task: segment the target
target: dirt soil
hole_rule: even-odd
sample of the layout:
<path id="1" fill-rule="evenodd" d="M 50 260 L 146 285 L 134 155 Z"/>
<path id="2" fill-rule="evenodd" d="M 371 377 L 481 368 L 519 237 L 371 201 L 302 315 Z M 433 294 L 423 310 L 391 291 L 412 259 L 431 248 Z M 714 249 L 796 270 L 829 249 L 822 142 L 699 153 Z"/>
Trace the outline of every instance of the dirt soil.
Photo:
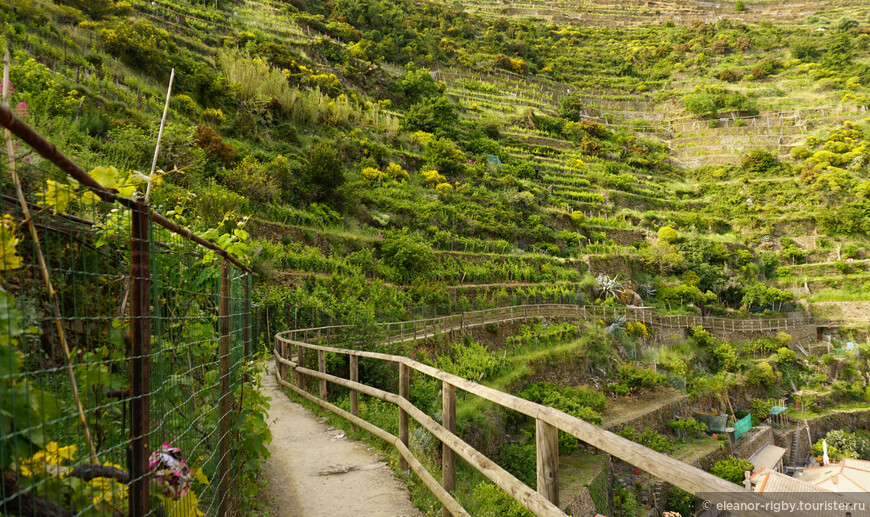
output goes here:
<path id="1" fill-rule="evenodd" d="M 635 419 L 645 414 L 653 412 L 673 402 L 686 398 L 683 394 L 669 388 L 660 388 L 646 393 L 637 398 L 630 396 L 620 397 L 615 400 L 609 400 L 606 411 L 602 415 L 603 420 L 602 427 L 610 428 Z"/>
<path id="2" fill-rule="evenodd" d="M 423 516 L 411 503 L 406 486 L 394 477 L 390 469 L 375 450 L 359 442 L 346 440 L 343 431 L 330 427 L 310 410 L 289 400 L 280 390 L 274 377 L 274 363 L 270 363 L 269 374 L 264 377 L 264 393 L 272 398 L 269 416 L 273 440 L 268 447 L 272 455 L 266 463 L 265 475 L 269 483 L 266 492 L 270 502 L 272 517 L 340 517 L 361 516 L 372 517 Z"/>

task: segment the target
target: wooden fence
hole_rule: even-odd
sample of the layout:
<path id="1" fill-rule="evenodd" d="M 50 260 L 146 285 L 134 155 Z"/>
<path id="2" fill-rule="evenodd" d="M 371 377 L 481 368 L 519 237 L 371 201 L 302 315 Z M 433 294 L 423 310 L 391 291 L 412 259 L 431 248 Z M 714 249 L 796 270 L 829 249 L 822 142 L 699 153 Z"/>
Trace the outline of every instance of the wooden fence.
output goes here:
<path id="1" fill-rule="evenodd" d="M 331 326 L 287 331 L 276 334 L 274 349 L 277 382 L 309 401 L 340 416 L 393 445 L 401 456 L 401 468 L 413 470 L 442 504 L 444 516 L 466 516 L 470 514 L 450 494 L 455 489 L 456 454 L 536 515 L 541 516 L 565 516 L 559 508 L 558 467 L 558 430 L 563 431 L 603 451 L 644 470 L 656 477 L 694 494 L 704 493 L 713 503 L 741 503 L 745 509 L 730 512 L 742 516 L 774 515 L 764 509 L 769 499 L 663 454 L 659 453 L 560 411 L 481 385 L 402 356 L 333 347 L 322 344 L 349 337 L 350 326 Z M 533 490 L 456 435 L 456 388 L 535 419 L 536 427 L 537 490 Z M 492 323 L 501 323 L 538 318 L 613 317 L 634 315 L 636 321 L 653 321 L 657 318 L 668 325 L 683 326 L 711 322 L 715 325 L 722 319 L 687 316 L 671 317 L 655 315 L 652 311 L 566 305 L 531 305 L 484 310 L 436 318 L 382 324 L 374 331 L 376 339 L 391 343 L 420 339 Z M 409 448 L 409 417 L 413 419 L 442 443 L 442 478 L 440 482 L 424 467 Z M 441 382 L 443 400 L 442 423 L 436 421 L 409 401 L 411 370 Z M 399 409 L 399 436 L 393 435 L 359 417 L 359 393 L 395 404 Z M 361 357 L 397 365 L 399 374 L 398 393 L 392 393 L 359 382 L 359 361 Z M 326 352 L 347 356 L 350 367 L 348 380 L 326 373 Z M 350 412 L 326 401 L 327 382 L 350 389 Z M 304 367 L 306 353 L 317 353 L 318 370 Z M 771 325 L 774 320 L 762 320 L 771 328 L 790 328 L 794 320 L 780 318 L 778 326 Z M 318 394 L 309 393 L 306 388 L 307 377 L 319 379 Z M 743 326 L 733 322 L 735 328 Z"/>

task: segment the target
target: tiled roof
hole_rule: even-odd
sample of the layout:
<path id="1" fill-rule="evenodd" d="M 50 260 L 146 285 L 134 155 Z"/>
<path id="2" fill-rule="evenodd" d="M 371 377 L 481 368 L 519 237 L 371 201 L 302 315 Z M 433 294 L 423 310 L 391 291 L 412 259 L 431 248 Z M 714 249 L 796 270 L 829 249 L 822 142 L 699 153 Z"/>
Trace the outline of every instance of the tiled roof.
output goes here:
<path id="1" fill-rule="evenodd" d="M 863 492 L 870 493 L 870 461 L 846 458 L 844 462 L 826 466 L 807 468 L 797 477 L 801 480 L 832 491 L 847 492 Z M 835 475 L 837 483 L 835 487 Z"/>

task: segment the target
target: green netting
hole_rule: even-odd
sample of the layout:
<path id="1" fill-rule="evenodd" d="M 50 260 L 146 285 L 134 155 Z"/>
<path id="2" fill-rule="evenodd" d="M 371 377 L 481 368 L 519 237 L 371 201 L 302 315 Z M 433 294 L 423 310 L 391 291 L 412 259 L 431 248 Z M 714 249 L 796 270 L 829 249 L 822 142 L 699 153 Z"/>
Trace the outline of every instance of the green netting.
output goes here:
<path id="1" fill-rule="evenodd" d="M 747 414 L 745 417 L 738 421 L 734 425 L 734 433 L 735 439 L 738 439 L 752 428 L 751 414 Z"/>
<path id="2" fill-rule="evenodd" d="M 726 415 L 713 415 L 703 414 L 695 412 L 693 415 L 697 421 L 705 423 L 708 427 L 709 431 L 715 433 L 721 433 L 725 432 L 727 417 Z"/>

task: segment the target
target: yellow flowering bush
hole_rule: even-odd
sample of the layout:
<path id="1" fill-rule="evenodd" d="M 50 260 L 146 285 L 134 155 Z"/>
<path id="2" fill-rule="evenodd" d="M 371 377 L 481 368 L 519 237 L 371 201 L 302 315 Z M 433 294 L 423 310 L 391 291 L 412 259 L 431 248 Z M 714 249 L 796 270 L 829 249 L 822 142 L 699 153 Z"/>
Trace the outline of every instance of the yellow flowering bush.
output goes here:
<path id="1" fill-rule="evenodd" d="M 420 173 L 424 181 L 427 186 L 434 187 L 439 184 L 442 184 L 446 182 L 446 177 L 439 173 L 437 170 L 422 170 Z"/>
<path id="2" fill-rule="evenodd" d="M 16 245 L 21 241 L 16 234 L 16 230 L 17 226 L 14 219 L 8 214 L 4 214 L 0 220 L 0 272 L 17 269 L 21 266 L 21 258 L 17 253 Z"/>
<path id="3" fill-rule="evenodd" d="M 378 183 L 382 182 L 385 178 L 385 173 L 376 168 L 370 167 L 365 167 L 361 172 L 364 181 L 371 185 L 371 184 Z"/>
<path id="4" fill-rule="evenodd" d="M 399 165 L 394 163 L 391 163 L 386 167 L 385 174 L 389 179 L 399 182 L 406 181 L 410 178 L 410 176 L 407 171 L 406 171 Z"/>

